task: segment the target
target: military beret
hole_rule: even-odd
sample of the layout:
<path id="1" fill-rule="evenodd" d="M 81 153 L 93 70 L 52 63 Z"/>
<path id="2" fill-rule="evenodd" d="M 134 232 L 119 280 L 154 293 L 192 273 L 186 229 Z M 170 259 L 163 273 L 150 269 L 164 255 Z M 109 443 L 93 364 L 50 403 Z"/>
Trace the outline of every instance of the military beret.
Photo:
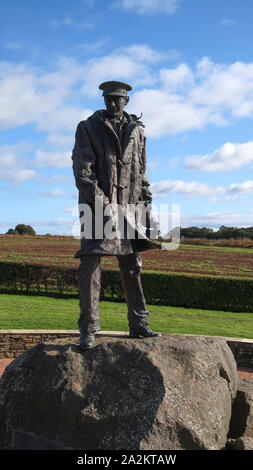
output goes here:
<path id="1" fill-rule="evenodd" d="M 116 81 L 107 81 L 99 85 L 99 89 L 103 90 L 103 96 L 109 95 L 126 96 L 128 91 L 132 90 L 131 86 L 125 83 Z"/>

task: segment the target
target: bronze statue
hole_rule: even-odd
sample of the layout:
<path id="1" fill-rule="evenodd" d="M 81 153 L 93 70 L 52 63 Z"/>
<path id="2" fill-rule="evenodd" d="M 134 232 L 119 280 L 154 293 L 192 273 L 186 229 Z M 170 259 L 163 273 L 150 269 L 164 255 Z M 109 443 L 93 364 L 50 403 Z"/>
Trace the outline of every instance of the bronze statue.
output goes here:
<path id="1" fill-rule="evenodd" d="M 91 210 L 92 218 L 90 222 L 91 236 L 83 236 L 85 229 L 85 215 L 84 222 L 81 226 L 81 247 L 74 257 L 80 257 L 79 271 L 80 315 L 78 323 L 80 331 L 80 347 L 85 350 L 95 346 L 95 333 L 100 330 L 100 318 L 99 305 L 101 266 L 100 261 L 102 256 L 117 256 L 122 278 L 128 309 L 129 336 L 133 338 L 158 336 L 160 334 L 151 330 L 148 326 L 148 312 L 143 293 L 140 276 L 142 262 L 138 252 L 160 246 L 139 231 L 138 226 L 134 226 L 134 235 L 130 239 L 126 234 L 127 207 L 138 205 L 145 208 L 149 207 L 152 200 L 146 169 L 145 138 L 142 123 L 136 115 L 129 115 L 123 110 L 129 101 L 128 91 L 132 89 L 130 85 L 121 82 L 111 81 L 102 83 L 99 87 L 103 92 L 106 109 L 97 111 L 86 120 L 78 124 L 75 137 L 75 144 L 72 155 L 74 176 L 79 193 L 79 202 L 80 216 L 83 216 L 82 208 L 86 206 Z M 106 236 L 105 231 L 106 225 L 111 227 L 111 233 L 118 233 L 117 218 L 113 207 L 121 208 L 123 213 L 124 226 L 120 236 Z M 97 236 L 96 222 L 102 224 L 102 235 Z M 97 199 L 101 204 L 103 213 L 97 211 Z"/>

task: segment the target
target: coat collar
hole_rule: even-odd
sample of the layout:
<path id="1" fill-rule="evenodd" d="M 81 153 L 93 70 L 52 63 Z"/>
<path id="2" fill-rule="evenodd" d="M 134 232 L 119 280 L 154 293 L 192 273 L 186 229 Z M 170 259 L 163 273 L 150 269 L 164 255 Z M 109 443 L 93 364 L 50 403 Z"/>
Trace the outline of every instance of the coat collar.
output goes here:
<path id="1" fill-rule="evenodd" d="M 134 127 L 138 126 L 145 127 L 143 124 L 136 115 L 132 114 L 129 114 L 124 111 L 123 114 L 123 125 L 127 126 L 134 126 Z M 90 119 L 91 121 L 96 120 L 102 121 L 107 124 L 111 122 L 110 121 L 106 110 L 98 110 L 88 118 L 88 122 Z"/>

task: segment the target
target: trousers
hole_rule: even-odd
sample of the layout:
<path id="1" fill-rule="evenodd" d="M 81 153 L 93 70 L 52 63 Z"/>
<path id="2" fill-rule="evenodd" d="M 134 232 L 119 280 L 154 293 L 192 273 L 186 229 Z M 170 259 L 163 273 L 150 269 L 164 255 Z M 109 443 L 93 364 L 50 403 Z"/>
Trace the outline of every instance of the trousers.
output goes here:
<path id="1" fill-rule="evenodd" d="M 93 333 L 100 330 L 100 318 L 99 301 L 101 286 L 101 255 L 93 254 L 82 256 L 78 270 L 80 315 L 78 323 L 80 332 L 84 333 L 88 332 Z M 123 284 L 124 291 L 128 308 L 128 320 L 129 328 L 135 328 L 139 326 L 147 326 L 149 312 L 147 309 L 142 287 L 141 282 L 140 274 L 142 267 L 142 260 L 138 253 L 117 256 Z"/>

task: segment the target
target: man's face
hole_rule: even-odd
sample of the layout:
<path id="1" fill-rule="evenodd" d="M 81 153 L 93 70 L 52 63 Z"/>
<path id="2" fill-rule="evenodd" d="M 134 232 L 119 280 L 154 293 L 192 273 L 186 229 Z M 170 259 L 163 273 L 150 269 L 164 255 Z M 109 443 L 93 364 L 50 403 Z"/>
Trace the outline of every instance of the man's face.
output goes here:
<path id="1" fill-rule="evenodd" d="M 124 109 L 125 105 L 129 102 L 129 97 L 120 96 L 116 95 L 105 95 L 104 98 L 105 104 L 108 114 L 111 118 L 118 118 L 122 116 Z"/>

